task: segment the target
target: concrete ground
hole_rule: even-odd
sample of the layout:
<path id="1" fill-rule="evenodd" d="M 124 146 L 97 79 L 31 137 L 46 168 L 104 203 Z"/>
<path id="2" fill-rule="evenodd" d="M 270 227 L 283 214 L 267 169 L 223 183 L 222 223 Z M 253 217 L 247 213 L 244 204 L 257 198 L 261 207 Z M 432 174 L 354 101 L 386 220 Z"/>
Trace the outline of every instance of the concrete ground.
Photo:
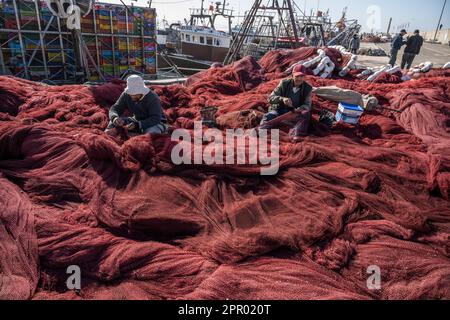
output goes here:
<path id="1" fill-rule="evenodd" d="M 419 64 L 423 62 L 430 61 L 434 63 L 434 67 L 441 67 L 450 61 L 450 46 L 440 44 L 424 43 L 420 53 L 415 59 L 413 63 L 415 65 Z M 390 58 L 388 56 L 384 57 L 379 57 L 358 55 L 358 63 L 370 67 L 385 65 L 388 63 Z M 361 48 L 383 49 L 389 56 L 390 48 L 390 43 L 380 43 L 376 44 L 372 43 L 361 43 Z M 400 64 L 403 53 L 405 47 L 403 46 L 401 51 L 399 52 L 397 60 L 397 64 Z"/>

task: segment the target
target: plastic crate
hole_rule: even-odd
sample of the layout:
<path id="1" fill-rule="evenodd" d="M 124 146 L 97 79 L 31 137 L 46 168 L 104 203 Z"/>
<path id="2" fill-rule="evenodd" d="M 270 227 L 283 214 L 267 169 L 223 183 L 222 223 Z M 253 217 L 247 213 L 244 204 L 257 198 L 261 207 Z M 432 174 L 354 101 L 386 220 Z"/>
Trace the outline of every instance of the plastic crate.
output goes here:
<path id="1" fill-rule="evenodd" d="M 6 20 L 5 23 L 5 28 L 8 29 L 17 29 L 17 25 L 15 20 Z"/>
<path id="2" fill-rule="evenodd" d="M 340 112 L 344 115 L 348 116 L 359 117 L 363 114 L 364 110 L 363 108 L 358 105 L 354 105 L 343 103 L 339 103 L 338 110 Z"/>
<path id="3" fill-rule="evenodd" d="M 13 6 L 4 6 L 2 10 L 2 12 L 6 15 L 10 15 L 14 16 L 15 15 L 15 11 Z"/>
<path id="4" fill-rule="evenodd" d="M 101 56 L 105 58 L 112 58 L 113 54 L 112 55 L 112 50 L 104 50 L 101 52 Z"/>
<path id="5" fill-rule="evenodd" d="M 109 13 L 110 11 L 106 9 L 100 9 L 96 11 L 99 17 L 100 16 L 105 16 L 109 17 Z"/>
<path id="6" fill-rule="evenodd" d="M 102 68 L 103 72 L 110 73 L 114 73 L 114 71 L 113 66 L 103 66 L 102 64 L 101 70 Z"/>
<path id="7" fill-rule="evenodd" d="M 364 109 L 357 105 L 352 105 L 343 103 L 339 103 L 338 110 L 335 117 L 337 122 L 341 121 L 350 124 L 358 124 L 360 118 L 364 111 Z"/>

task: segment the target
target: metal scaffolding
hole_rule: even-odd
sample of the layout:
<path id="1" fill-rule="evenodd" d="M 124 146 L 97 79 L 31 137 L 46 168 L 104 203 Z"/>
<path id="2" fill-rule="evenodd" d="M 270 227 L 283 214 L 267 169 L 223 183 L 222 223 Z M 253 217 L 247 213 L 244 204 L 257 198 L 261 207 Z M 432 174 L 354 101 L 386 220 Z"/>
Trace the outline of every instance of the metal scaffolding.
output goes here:
<path id="1" fill-rule="evenodd" d="M 114 5 L 114 11 L 109 9 L 109 20 L 99 19 L 98 15 L 108 13 L 104 8 L 93 8 L 90 19 L 82 18 L 81 33 L 66 29 L 65 20 L 53 15 L 46 7 L 44 1 L 20 0 L 0 0 L 0 70 L 3 75 L 11 75 L 32 80 L 49 80 L 56 83 L 79 83 L 88 80 L 107 80 L 114 77 L 118 77 L 131 69 L 144 73 L 150 78 L 156 76 L 156 27 L 147 21 L 136 22 L 134 18 L 130 19 L 128 10 L 124 6 Z M 116 15 L 122 14 L 125 18 L 123 30 L 119 30 Z M 133 31 L 128 27 L 134 23 Z M 86 27 L 86 22 L 93 25 Z"/>
<path id="2" fill-rule="evenodd" d="M 295 12 L 291 0 L 268 0 L 266 5 L 263 4 L 263 0 L 255 0 L 250 10 L 245 15 L 244 21 L 236 33 L 233 37 L 229 51 L 223 63 L 228 64 L 236 60 L 241 56 L 249 54 L 253 55 L 257 57 L 272 48 L 278 48 L 281 39 L 288 44 L 290 48 L 297 48 L 300 44 Z"/>

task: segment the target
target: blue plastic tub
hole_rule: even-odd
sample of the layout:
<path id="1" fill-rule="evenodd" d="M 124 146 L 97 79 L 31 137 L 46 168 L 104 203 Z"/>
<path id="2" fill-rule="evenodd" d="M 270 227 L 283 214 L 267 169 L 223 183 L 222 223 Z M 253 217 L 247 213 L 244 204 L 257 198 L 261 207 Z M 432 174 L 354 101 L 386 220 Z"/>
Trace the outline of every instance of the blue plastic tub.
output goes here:
<path id="1" fill-rule="evenodd" d="M 346 123 L 353 124 L 358 124 L 360 118 L 364 111 L 365 110 L 361 107 L 357 105 L 353 105 L 344 103 L 339 103 L 338 109 L 336 114 L 335 117 L 337 122 L 342 121 Z"/>

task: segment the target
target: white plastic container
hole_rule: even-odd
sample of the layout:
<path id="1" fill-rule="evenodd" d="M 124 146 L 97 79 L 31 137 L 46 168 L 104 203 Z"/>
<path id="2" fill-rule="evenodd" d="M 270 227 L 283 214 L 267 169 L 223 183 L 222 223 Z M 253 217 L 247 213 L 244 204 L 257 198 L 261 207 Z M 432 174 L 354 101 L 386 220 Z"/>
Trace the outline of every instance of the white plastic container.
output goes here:
<path id="1" fill-rule="evenodd" d="M 339 103 L 338 110 L 335 116 L 337 122 L 342 121 L 346 123 L 353 124 L 358 124 L 360 118 L 364 111 L 365 110 L 361 107 L 357 105 L 353 105 L 344 103 Z"/>

